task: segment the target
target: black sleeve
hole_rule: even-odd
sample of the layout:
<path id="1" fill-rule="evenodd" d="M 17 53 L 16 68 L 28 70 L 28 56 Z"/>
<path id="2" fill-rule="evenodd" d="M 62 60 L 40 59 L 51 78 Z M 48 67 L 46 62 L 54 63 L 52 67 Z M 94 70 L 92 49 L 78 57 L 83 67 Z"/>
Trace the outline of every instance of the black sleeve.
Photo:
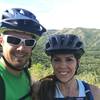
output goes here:
<path id="1" fill-rule="evenodd" d="M 4 82 L 1 76 L 0 77 L 0 100 L 5 100 L 5 87 Z"/>

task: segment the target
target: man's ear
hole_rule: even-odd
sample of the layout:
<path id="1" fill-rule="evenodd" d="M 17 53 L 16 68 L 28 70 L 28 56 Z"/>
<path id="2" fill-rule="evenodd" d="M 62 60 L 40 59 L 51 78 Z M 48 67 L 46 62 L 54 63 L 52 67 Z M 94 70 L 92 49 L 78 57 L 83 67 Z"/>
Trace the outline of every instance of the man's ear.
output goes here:
<path id="1" fill-rule="evenodd" d="M 0 34 L 0 46 L 2 44 L 3 38 Z"/>

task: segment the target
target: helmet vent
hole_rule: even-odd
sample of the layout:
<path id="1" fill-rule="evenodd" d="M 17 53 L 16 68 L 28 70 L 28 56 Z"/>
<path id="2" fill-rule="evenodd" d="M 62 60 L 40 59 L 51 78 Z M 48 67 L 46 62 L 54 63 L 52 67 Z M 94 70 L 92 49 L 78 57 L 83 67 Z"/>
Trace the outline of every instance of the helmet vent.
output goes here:
<path id="1" fill-rule="evenodd" d="M 76 47 L 81 47 L 82 43 L 80 42 L 79 41 L 76 45 Z"/>
<path id="2" fill-rule="evenodd" d="M 46 48 L 49 48 L 50 46 L 50 44 L 48 42 L 46 45 Z"/>
<path id="3" fill-rule="evenodd" d="M 57 46 L 57 42 L 56 38 L 52 38 L 52 45 L 53 47 Z"/>
<path id="4" fill-rule="evenodd" d="M 73 45 L 73 40 L 69 40 L 71 41 L 68 41 L 67 46 L 70 47 Z"/>
<path id="5" fill-rule="evenodd" d="M 65 38 L 63 36 L 61 39 L 61 46 L 65 45 L 64 44 Z"/>
<path id="6" fill-rule="evenodd" d="M 22 10 L 20 10 L 20 14 L 24 15 L 24 11 Z"/>

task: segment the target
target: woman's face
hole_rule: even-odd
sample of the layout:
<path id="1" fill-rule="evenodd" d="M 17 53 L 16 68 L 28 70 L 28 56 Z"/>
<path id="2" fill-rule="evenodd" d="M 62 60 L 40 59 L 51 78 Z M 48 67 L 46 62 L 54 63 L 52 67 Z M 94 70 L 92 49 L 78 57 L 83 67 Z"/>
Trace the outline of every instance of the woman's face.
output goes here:
<path id="1" fill-rule="evenodd" d="M 57 55 L 53 55 L 51 59 L 53 68 L 54 69 L 54 73 L 59 80 L 63 82 L 67 82 L 72 79 L 75 74 L 76 69 L 77 65 L 77 61 L 74 55 L 72 54 L 55 54 Z"/>

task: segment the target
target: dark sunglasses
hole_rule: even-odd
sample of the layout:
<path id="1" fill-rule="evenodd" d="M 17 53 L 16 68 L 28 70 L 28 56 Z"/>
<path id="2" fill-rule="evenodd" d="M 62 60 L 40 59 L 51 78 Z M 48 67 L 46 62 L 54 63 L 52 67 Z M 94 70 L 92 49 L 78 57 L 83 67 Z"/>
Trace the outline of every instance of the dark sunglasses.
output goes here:
<path id="1" fill-rule="evenodd" d="M 34 47 L 36 43 L 36 40 L 34 39 L 26 39 L 20 38 L 10 35 L 4 35 L 4 40 L 8 41 L 6 42 L 14 45 L 19 45 L 23 43 L 25 44 L 23 45 L 30 47 Z"/>

